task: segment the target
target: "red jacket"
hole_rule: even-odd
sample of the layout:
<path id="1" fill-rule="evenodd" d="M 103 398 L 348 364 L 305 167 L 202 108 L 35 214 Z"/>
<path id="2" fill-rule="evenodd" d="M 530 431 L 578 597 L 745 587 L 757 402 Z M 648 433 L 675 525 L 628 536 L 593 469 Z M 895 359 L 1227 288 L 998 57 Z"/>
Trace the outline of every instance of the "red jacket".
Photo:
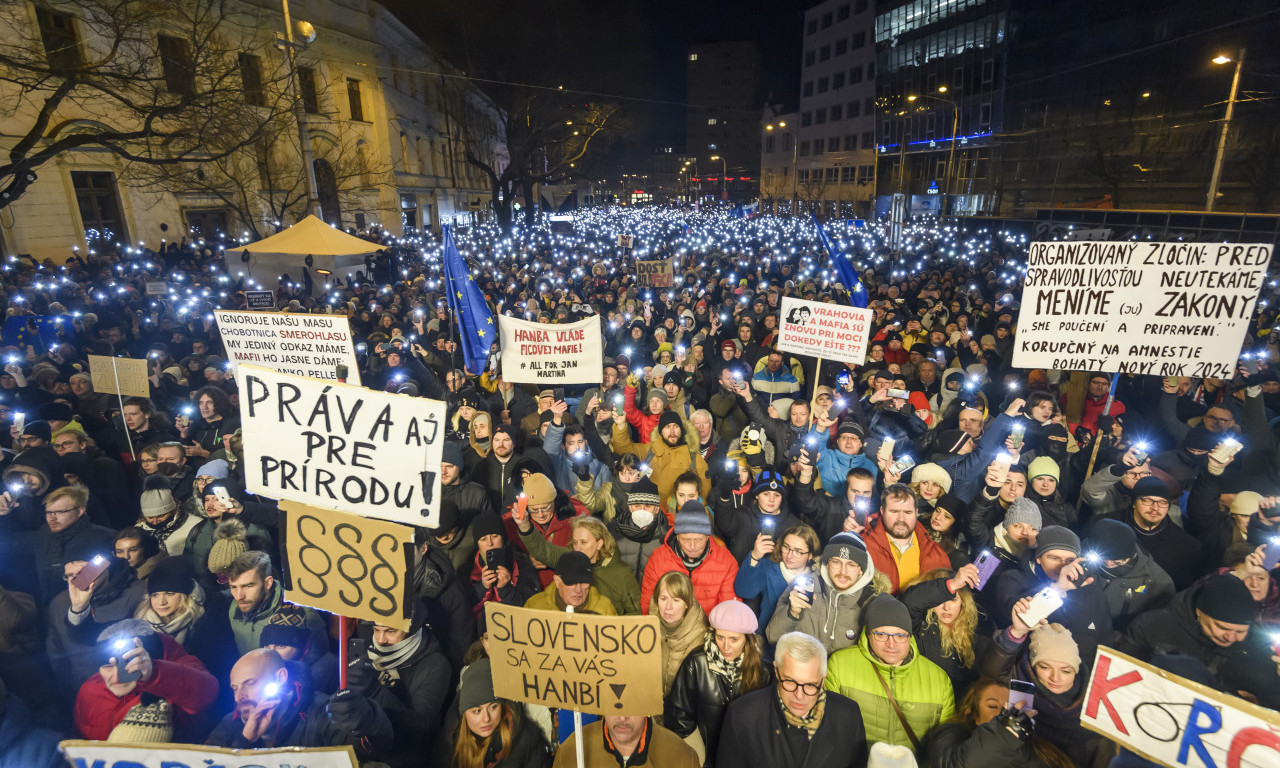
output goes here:
<path id="1" fill-rule="evenodd" d="M 76 699 L 73 714 L 77 730 L 88 740 L 105 740 L 113 729 L 138 702 L 142 693 L 149 693 L 169 702 L 173 710 L 175 731 L 172 741 L 179 742 L 186 736 L 203 742 L 204 733 L 184 734 L 184 728 L 198 727 L 217 696 L 219 689 L 218 681 L 206 669 L 200 660 L 186 652 L 182 645 L 166 634 L 158 633 L 164 648 L 163 658 L 153 661 L 154 672 L 150 680 L 139 682 L 131 692 L 121 699 L 108 689 L 100 673 L 96 673 L 82 684 Z M 210 723 L 217 718 L 207 718 Z"/>
<path id="2" fill-rule="evenodd" d="M 678 571 L 688 574 L 693 584 L 694 596 L 707 614 L 720 602 L 737 599 L 734 584 L 738 570 L 738 563 L 726 548 L 714 539 L 710 539 L 710 551 L 700 564 L 690 571 L 674 548 L 679 546 L 673 529 L 668 532 L 662 546 L 653 551 L 648 560 L 643 577 L 641 600 L 642 613 L 648 614 L 651 600 L 659 579 L 667 572 Z"/>
<path id="3" fill-rule="evenodd" d="M 647 399 L 643 408 L 638 407 L 636 400 L 637 391 L 635 387 L 628 385 L 624 388 L 624 412 L 629 423 L 637 429 L 640 443 L 645 444 L 650 442 L 652 432 L 661 418 L 661 414 L 656 415 L 649 413 Z"/>
<path id="4" fill-rule="evenodd" d="M 572 537 L 572 517 L 588 515 L 590 511 L 575 499 L 570 498 L 569 502 L 573 510 L 573 516 L 561 518 L 558 514 L 544 527 L 529 519 L 534 530 L 540 532 L 550 544 L 571 549 Z M 518 527 L 512 515 L 513 504 L 502 514 L 507 541 L 512 542 L 518 549 L 526 554 L 530 554 L 521 539 Z M 544 588 L 553 582 L 555 563 L 544 563 L 545 568 L 539 568 L 537 574 L 541 583 Z M 557 491 L 557 513 L 561 510 L 563 501 L 560 497 L 564 492 Z"/>
<path id="5" fill-rule="evenodd" d="M 889 540 L 882 524 L 877 524 L 863 537 L 875 568 L 889 577 L 893 586 L 893 594 L 898 594 L 901 588 L 897 566 L 891 551 L 892 544 Z M 929 535 L 923 524 L 917 522 L 915 534 L 917 544 L 920 548 L 920 574 L 939 568 L 951 568 L 949 556 Z"/>
<path id="6" fill-rule="evenodd" d="M 1105 409 L 1108 395 L 1104 395 L 1100 398 L 1095 399 L 1086 395 L 1083 402 L 1082 416 L 1079 424 L 1069 424 L 1069 428 L 1073 431 L 1077 426 L 1084 425 L 1090 433 L 1097 433 L 1097 418 L 1102 415 Z M 1118 399 L 1113 400 L 1109 416 L 1113 418 L 1124 413 L 1126 409 L 1125 405 Z M 1067 396 L 1063 395 L 1060 399 L 1061 406 L 1065 409 Z"/>

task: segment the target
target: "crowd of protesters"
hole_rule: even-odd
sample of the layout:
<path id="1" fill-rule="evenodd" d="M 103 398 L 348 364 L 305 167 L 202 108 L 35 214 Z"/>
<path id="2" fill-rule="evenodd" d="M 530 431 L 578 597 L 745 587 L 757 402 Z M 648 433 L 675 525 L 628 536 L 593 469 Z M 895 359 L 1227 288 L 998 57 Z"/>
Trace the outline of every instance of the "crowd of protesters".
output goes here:
<path id="1" fill-rule="evenodd" d="M 59 738 L 256 748 L 352 745 L 362 764 L 462 768 L 574 766 L 579 737 L 589 766 L 1137 766 L 1149 763 L 1079 723 L 1095 650 L 1105 644 L 1241 699 L 1280 709 L 1278 547 L 1268 548 L 1280 522 L 1276 443 L 1280 395 L 1272 285 L 1265 289 L 1234 379 L 1193 379 L 1013 368 L 1018 325 L 1034 318 L 1017 306 L 1024 239 L 918 223 L 894 252 L 878 228 L 830 227 L 861 269 L 858 293 L 875 315 L 866 361 L 814 360 L 777 351 L 781 297 L 850 303 L 808 221 L 651 209 L 582 212 L 569 232 L 530 226 L 511 235 L 483 226 L 456 236 L 493 311 L 554 324 L 600 315 L 606 353 L 594 384 L 545 390 L 504 381 L 501 350 L 468 373 L 443 295 L 439 241 L 381 237 L 382 249 L 350 280 L 298 269 L 277 288 L 278 311 L 348 316 L 365 386 L 448 403 L 439 524 L 415 531 L 413 622 L 407 631 L 362 621 L 344 638 L 335 617 L 284 600 L 277 501 L 247 493 L 237 385 L 210 312 L 243 306 L 251 280 L 237 251 L 186 241 L 121 257 L 75 254 L 63 267 L 11 257 L 0 274 L 7 318 L 0 383 L 0 768 L 60 765 Z M 497 698 L 485 640 L 485 604 L 659 618 L 665 712 L 591 718 L 576 738 L 567 712 Z M 150 398 L 95 392 L 88 355 L 147 359 Z M 637 286 L 635 261 L 675 258 L 674 286 Z M 1050 586 L 1062 604 L 1041 619 L 1033 596 Z M 1034 691 L 1034 712 L 1010 701 L 1010 685 Z M 342 686 L 336 652 L 353 649 Z M 635 252 L 615 247 L 617 233 L 634 234 Z M 166 279 L 168 295 L 147 295 L 147 282 Z"/>

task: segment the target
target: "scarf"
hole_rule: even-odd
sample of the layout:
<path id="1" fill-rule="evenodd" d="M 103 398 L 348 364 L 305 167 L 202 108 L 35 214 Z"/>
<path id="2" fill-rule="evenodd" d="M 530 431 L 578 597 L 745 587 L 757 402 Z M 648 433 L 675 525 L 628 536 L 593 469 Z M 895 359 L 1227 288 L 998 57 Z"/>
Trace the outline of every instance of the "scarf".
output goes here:
<path id="1" fill-rule="evenodd" d="M 826 690 L 822 689 L 819 693 L 813 706 L 809 712 L 803 716 L 794 715 L 789 708 L 782 704 L 780 699 L 778 703 L 786 722 L 789 726 L 805 730 L 810 741 L 821 725 L 825 709 L 825 698 Z"/>
<path id="2" fill-rule="evenodd" d="M 143 525 L 142 527 L 150 531 L 162 542 L 166 542 L 170 536 L 187 522 L 188 514 L 180 505 L 169 520 L 159 526 L 155 526 Z"/>
<path id="3" fill-rule="evenodd" d="M 370 659 L 374 667 L 380 674 L 380 682 L 384 685 L 391 685 L 400 679 L 398 668 L 402 666 L 418 652 L 424 640 L 424 633 L 421 627 L 416 633 L 393 645 L 384 646 L 375 642 L 371 643 L 368 649 Z"/>
<path id="4" fill-rule="evenodd" d="M 715 674 L 729 681 L 731 690 L 737 692 L 741 685 L 741 663 L 746 653 L 741 654 L 735 659 L 731 661 L 726 659 L 714 639 L 714 631 L 708 631 L 704 640 L 703 648 L 710 671 Z"/>
<path id="5" fill-rule="evenodd" d="M 701 605 L 695 600 L 686 609 L 685 614 L 677 624 L 670 625 L 659 617 L 663 670 L 662 679 L 664 696 L 669 692 L 679 669 L 687 655 L 696 648 L 706 635 L 706 617 Z M 656 593 L 651 602 L 651 615 L 658 615 L 656 606 L 657 598 Z"/>

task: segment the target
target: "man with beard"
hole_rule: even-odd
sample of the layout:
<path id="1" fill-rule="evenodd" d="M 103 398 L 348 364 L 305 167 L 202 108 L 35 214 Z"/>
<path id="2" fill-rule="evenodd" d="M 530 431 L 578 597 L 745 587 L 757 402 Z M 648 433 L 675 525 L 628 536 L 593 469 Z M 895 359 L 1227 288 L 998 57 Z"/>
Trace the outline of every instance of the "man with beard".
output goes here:
<path id="1" fill-rule="evenodd" d="M 229 609 L 230 623 L 238 650 L 242 655 L 261 646 L 261 633 L 274 615 L 284 610 L 296 610 L 296 606 L 284 604 L 282 585 L 272 577 L 270 559 L 265 552 L 249 551 L 235 559 L 227 569 L 228 585 L 233 602 Z M 312 645 L 317 648 L 327 647 L 328 640 L 324 621 L 311 608 L 303 608 L 305 625 L 312 633 Z"/>
<path id="2" fill-rule="evenodd" d="M 639 457 L 652 471 L 652 479 L 659 489 L 661 506 L 666 510 L 674 488 L 675 479 L 688 470 L 694 472 L 701 481 L 701 494 L 705 497 L 711 490 L 706 461 L 700 453 L 690 445 L 685 426 L 679 415 L 671 411 L 664 411 L 659 418 L 657 429 L 659 439 L 653 440 L 647 444 L 634 444 L 630 437 L 625 414 L 616 414 L 611 447 L 616 454 L 630 453 Z"/>
<path id="3" fill-rule="evenodd" d="M 1137 482 L 1144 478 L 1152 476 L 1150 460 L 1146 459 L 1140 464 L 1136 463 L 1135 448 L 1130 448 L 1123 456 L 1120 461 L 1096 472 L 1084 481 L 1081 487 L 1081 498 L 1091 508 L 1094 517 L 1108 516 L 1132 506 L 1132 489 Z"/>
<path id="4" fill-rule="evenodd" d="M 235 702 L 235 711 L 227 715 L 211 733 L 206 743 L 213 746 L 243 749 L 260 749 L 284 747 L 327 747 L 343 744 L 352 746 L 361 761 L 378 760 L 389 753 L 393 745 L 392 727 L 383 709 L 360 693 L 348 688 L 329 696 L 313 693 L 305 671 L 285 662 L 273 649 L 258 649 L 245 654 L 232 669 L 229 682 Z"/>
<path id="5" fill-rule="evenodd" d="M 699 768 L 698 754 L 675 733 L 658 724 L 651 717 L 616 715 L 609 715 L 600 720 L 583 726 L 581 730 L 585 765 L 598 766 L 652 766 L 656 768 Z M 577 765 L 575 736 L 571 736 L 559 747 L 552 768 L 572 768 Z"/>
<path id="6" fill-rule="evenodd" d="M 440 475 L 442 497 L 456 505 L 461 523 L 465 528 L 476 516 L 493 510 L 489 495 L 484 487 L 478 483 L 468 480 L 464 475 L 465 461 L 461 447 L 456 442 L 446 442 L 442 449 L 442 454 Z"/>
<path id="7" fill-rule="evenodd" d="M 917 520 L 917 500 L 908 485 L 894 484 L 886 488 L 882 494 L 879 520 L 865 532 L 854 531 L 863 535 L 870 555 L 877 570 L 889 577 L 893 585 L 893 593 L 898 594 L 921 574 L 937 568 L 950 568 L 950 561 L 945 551 L 930 537 L 926 528 Z"/>
<path id="8" fill-rule="evenodd" d="M 736 363 L 727 365 L 720 369 L 714 392 L 710 395 L 708 409 L 715 418 L 718 432 L 722 440 L 727 444 L 737 437 L 748 421 L 748 416 L 739 401 L 739 393 L 745 384 L 746 373 L 741 365 Z"/>
<path id="9" fill-rule="evenodd" d="M 470 479 L 485 488 L 492 509 L 502 509 L 504 496 L 513 479 L 517 474 L 515 470 L 521 456 L 516 450 L 516 429 L 504 423 L 495 429 L 491 441 L 491 451 L 487 456 L 477 462 L 471 473 Z"/>
<path id="10" fill-rule="evenodd" d="M 1177 494 L 1163 481 L 1155 477 L 1146 477 L 1133 485 L 1133 502 L 1131 510 L 1114 513 L 1103 518 L 1121 522 L 1132 528 L 1136 534 L 1138 543 L 1171 578 L 1178 591 L 1186 589 L 1204 572 L 1201 566 L 1202 550 L 1199 541 L 1169 519 L 1170 509 L 1177 501 Z"/>

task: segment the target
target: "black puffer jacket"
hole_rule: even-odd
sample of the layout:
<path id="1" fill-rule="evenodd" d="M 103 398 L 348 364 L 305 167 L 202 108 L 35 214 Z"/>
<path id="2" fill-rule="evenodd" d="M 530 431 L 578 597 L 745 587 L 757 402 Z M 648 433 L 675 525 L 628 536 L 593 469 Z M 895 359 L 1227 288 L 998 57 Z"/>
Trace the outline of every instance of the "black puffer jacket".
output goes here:
<path id="1" fill-rule="evenodd" d="M 459 482 L 449 485 L 442 485 L 442 498 L 453 502 L 458 508 L 462 523 L 466 525 L 485 512 L 495 512 L 488 493 L 482 485 L 460 478 Z"/>
<path id="2" fill-rule="evenodd" d="M 941 626 L 936 622 L 927 621 L 930 610 L 954 597 L 947 585 L 947 578 L 915 583 L 900 595 L 900 599 L 907 607 L 910 613 L 918 649 L 920 653 L 943 669 L 951 680 L 954 691 L 961 695 L 978 676 L 977 665 L 985 654 L 990 643 L 991 625 L 986 616 L 979 610 L 979 620 L 971 640 L 974 653 L 974 662 L 966 666 L 957 656 L 944 652 L 942 645 Z"/>
<path id="3" fill-rule="evenodd" d="M 439 549 L 430 548 L 418 558 L 414 571 L 414 584 L 415 592 L 426 608 L 430 630 L 455 671 L 461 668 L 464 654 L 476 637 L 476 627 L 472 611 L 472 597 L 465 586 L 464 577 L 456 574 L 446 554 Z M 473 563 L 476 550 L 472 549 Z"/>
<path id="4" fill-rule="evenodd" d="M 391 724 L 394 735 L 394 745 L 386 760 L 394 768 L 408 768 L 421 764 L 423 752 L 436 740 L 437 729 L 442 719 L 445 701 L 451 690 L 451 666 L 429 626 L 424 628 L 422 641 L 416 653 L 396 668 L 394 678 L 387 682 L 378 682 L 368 697 L 383 709 Z M 361 626 L 367 635 L 369 628 Z"/>
<path id="5" fill-rule="evenodd" d="M 931 730 L 922 745 L 921 765 L 937 768 L 1048 768 L 1047 764 L 1034 753 L 1030 741 L 1019 739 L 995 718 L 970 731 L 963 723 L 944 723 Z"/>
<path id="6" fill-rule="evenodd" d="M 1169 604 L 1175 593 L 1173 582 L 1168 574 L 1140 547 L 1128 563 L 1113 570 L 1104 570 L 1101 579 L 1112 618 L 1113 630 L 1123 633 L 1133 618 L 1154 609 L 1161 608 Z"/>
<path id="7" fill-rule="evenodd" d="M 731 701 L 741 695 L 740 685 L 712 668 L 706 647 L 688 654 L 677 673 L 664 705 L 664 725 L 683 738 L 698 730 L 706 747 L 705 766 L 715 765 L 715 756 L 725 710 Z M 762 687 L 772 687 L 772 670 L 765 664 L 766 681 Z"/>

